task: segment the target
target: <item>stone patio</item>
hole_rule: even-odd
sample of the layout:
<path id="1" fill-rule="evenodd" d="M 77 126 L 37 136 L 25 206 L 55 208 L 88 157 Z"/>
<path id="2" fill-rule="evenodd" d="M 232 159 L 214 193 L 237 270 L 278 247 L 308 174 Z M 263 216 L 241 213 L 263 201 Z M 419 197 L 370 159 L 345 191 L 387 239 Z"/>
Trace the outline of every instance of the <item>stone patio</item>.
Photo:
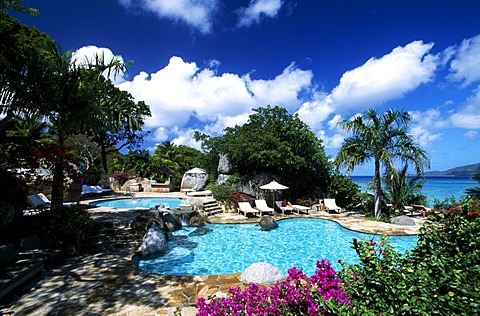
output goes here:
<path id="1" fill-rule="evenodd" d="M 54 268 L 44 273 L 43 278 L 31 289 L 10 305 L 0 309 L 0 315 L 10 314 L 19 315 L 157 315 L 174 315 L 177 310 L 182 315 L 195 315 L 197 311 L 195 305 L 199 297 L 207 297 L 212 294 L 225 295 L 229 287 L 243 285 L 239 280 L 240 273 L 223 275 L 185 277 L 158 275 L 139 270 L 131 263 L 132 253 L 126 250 L 117 250 L 94 254 L 86 254 L 76 258 L 66 260 Z M 331 214 L 321 211 L 301 216 L 333 220 L 346 228 L 368 233 L 395 235 L 416 234 L 424 218 L 415 218 L 416 226 L 402 226 L 366 220 L 362 217 L 354 214 Z M 210 217 L 211 223 L 233 223 L 256 222 L 258 218 L 246 218 L 240 214 L 223 213 Z M 284 216 L 275 214 L 277 220 L 300 216 L 296 215 Z M 182 196 L 182 193 L 158 194 L 154 196 Z M 111 216 L 122 216 L 121 211 L 111 209 Z M 140 193 L 136 196 L 153 196 L 152 193 Z M 108 211 L 102 208 L 102 212 Z"/>

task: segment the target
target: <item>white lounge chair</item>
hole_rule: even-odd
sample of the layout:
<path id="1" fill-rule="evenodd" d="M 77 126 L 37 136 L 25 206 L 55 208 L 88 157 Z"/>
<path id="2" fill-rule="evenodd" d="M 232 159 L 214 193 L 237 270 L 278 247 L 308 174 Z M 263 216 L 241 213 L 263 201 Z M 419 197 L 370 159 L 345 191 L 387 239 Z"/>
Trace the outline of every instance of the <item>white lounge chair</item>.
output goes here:
<path id="1" fill-rule="evenodd" d="M 30 205 L 36 210 L 43 209 L 50 209 L 51 207 L 51 201 L 42 193 L 38 193 L 38 194 L 27 196 L 27 200 Z M 64 206 L 70 206 L 77 203 L 63 203 Z"/>
<path id="2" fill-rule="evenodd" d="M 257 210 L 258 209 L 260 211 L 260 215 L 264 216 L 264 213 L 271 215 L 274 215 L 274 209 L 269 207 L 268 206 L 265 200 L 255 200 L 255 205 Z"/>
<path id="3" fill-rule="evenodd" d="M 305 206 L 299 205 L 292 205 L 292 206 L 295 212 L 296 211 L 299 215 L 302 212 L 304 212 L 308 214 L 308 213 L 310 209 L 310 208 Z"/>
<path id="4" fill-rule="evenodd" d="M 242 212 L 247 218 L 247 214 L 251 214 L 255 215 L 259 213 L 260 213 L 260 211 L 253 208 L 251 206 L 249 202 L 238 202 L 238 206 L 239 206 L 238 212 Z"/>
<path id="5" fill-rule="evenodd" d="M 336 205 L 336 203 L 335 199 L 334 199 L 328 198 L 330 199 L 323 199 L 324 204 L 325 208 L 325 209 L 328 213 L 332 212 L 339 213 L 341 212 L 341 208 Z"/>
<path id="6" fill-rule="evenodd" d="M 287 212 L 293 213 L 294 212 L 294 208 L 291 206 L 285 206 L 281 205 L 284 203 L 281 201 L 275 201 L 275 204 L 277 208 L 281 211 L 284 216 L 286 211 Z"/>

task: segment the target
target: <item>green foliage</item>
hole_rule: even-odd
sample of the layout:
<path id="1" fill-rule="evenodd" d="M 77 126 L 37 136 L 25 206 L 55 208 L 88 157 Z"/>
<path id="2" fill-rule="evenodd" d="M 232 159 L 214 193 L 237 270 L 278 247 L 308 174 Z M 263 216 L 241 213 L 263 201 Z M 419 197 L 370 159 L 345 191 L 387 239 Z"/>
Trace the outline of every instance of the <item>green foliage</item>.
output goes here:
<path id="1" fill-rule="evenodd" d="M 229 196 L 237 191 L 232 186 L 225 184 L 220 185 L 214 184 L 213 184 L 208 187 L 212 192 L 213 197 L 218 201 L 222 201 L 225 202 L 229 201 Z"/>
<path id="2" fill-rule="evenodd" d="M 235 172 L 249 178 L 262 173 L 268 173 L 277 175 L 281 183 L 290 187 L 289 193 L 293 197 L 314 193 L 320 195 L 319 192 L 326 192 L 330 179 L 330 165 L 324 151 L 322 141 L 318 139 L 308 126 L 299 119 L 297 115 L 290 115 L 285 108 L 267 106 L 267 107 L 254 109 L 254 113 L 249 118 L 248 122 L 244 125 L 226 129 L 223 137 L 210 137 L 196 133 L 196 140 L 201 141 L 204 149 L 216 154 L 226 154 Z"/>
<path id="3" fill-rule="evenodd" d="M 331 179 L 331 183 L 329 189 L 329 195 L 335 198 L 337 205 L 345 209 L 350 210 L 355 209 L 357 205 L 361 203 L 360 190 L 360 186 L 353 182 L 350 177 L 342 175 L 338 174 L 333 175 Z"/>
<path id="4" fill-rule="evenodd" d="M 428 220 L 420 232 L 418 244 L 413 250 L 402 255 L 395 251 L 384 236 L 378 244 L 372 240 L 361 242 L 354 240 L 353 247 L 359 256 L 360 264 L 352 265 L 342 263 L 343 269 L 338 273 L 345 284 L 345 291 L 355 307 L 342 307 L 341 314 L 348 315 L 377 315 L 381 314 L 396 315 L 478 315 L 480 311 L 480 282 L 478 276 L 480 272 L 480 215 L 480 202 L 473 200 L 456 202 L 448 200 L 439 207 L 446 209 L 443 213 L 437 208 L 429 214 Z"/>
<path id="5" fill-rule="evenodd" d="M 378 113 L 375 109 L 368 109 L 361 115 L 354 116 L 350 119 L 339 122 L 339 126 L 354 135 L 345 139 L 336 157 L 335 162 L 336 166 L 346 168 L 348 173 L 356 167 L 372 160 L 374 161 L 375 210 L 375 217 L 379 218 L 381 214 L 382 198 L 380 172 L 382 163 L 388 171 L 393 170 L 396 161 L 410 162 L 414 165 L 417 173 L 423 173 L 423 167 L 429 165 L 429 161 L 427 153 L 415 143 L 410 133 L 408 133 L 408 125 L 411 121 L 411 117 L 409 113 L 405 111 L 399 111 L 391 109 L 382 114 Z"/>
<path id="6" fill-rule="evenodd" d="M 466 194 L 476 199 L 480 199 L 480 186 L 478 186 L 476 187 L 468 188 L 465 190 Z M 480 185 L 480 173 L 476 173 L 472 178 L 478 182 Z"/>
<path id="7" fill-rule="evenodd" d="M 385 199 L 388 203 L 397 203 L 401 202 L 405 205 L 410 205 L 419 204 L 424 205 L 427 201 L 427 197 L 422 194 L 424 179 L 421 175 L 417 174 L 416 176 L 409 178 L 407 171 L 409 165 L 405 165 L 401 170 L 392 169 L 388 170 L 383 178 L 384 187 L 384 191 L 383 191 Z"/>

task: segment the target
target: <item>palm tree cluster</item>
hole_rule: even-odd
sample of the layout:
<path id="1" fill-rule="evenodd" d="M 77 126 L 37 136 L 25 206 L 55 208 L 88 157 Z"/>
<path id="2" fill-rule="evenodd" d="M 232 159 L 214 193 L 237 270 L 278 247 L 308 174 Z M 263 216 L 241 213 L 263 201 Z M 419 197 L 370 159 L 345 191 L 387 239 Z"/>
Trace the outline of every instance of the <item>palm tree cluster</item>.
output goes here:
<path id="1" fill-rule="evenodd" d="M 375 218 L 380 218 L 383 201 L 382 197 L 381 172 L 382 166 L 390 177 L 392 193 L 396 194 L 404 194 L 394 189 L 395 181 L 402 180 L 398 176 L 395 170 L 395 165 L 400 162 L 404 164 L 412 163 L 417 173 L 422 175 L 424 168 L 429 166 L 429 158 L 426 152 L 415 143 L 413 137 L 408 131 L 408 125 L 412 119 L 408 112 L 391 109 L 382 114 L 378 113 L 376 109 L 368 109 L 361 115 L 357 115 L 350 119 L 339 122 L 339 126 L 353 135 L 345 139 L 336 157 L 335 162 L 337 166 L 345 168 L 348 173 L 358 166 L 373 160 L 374 164 L 374 206 Z"/>

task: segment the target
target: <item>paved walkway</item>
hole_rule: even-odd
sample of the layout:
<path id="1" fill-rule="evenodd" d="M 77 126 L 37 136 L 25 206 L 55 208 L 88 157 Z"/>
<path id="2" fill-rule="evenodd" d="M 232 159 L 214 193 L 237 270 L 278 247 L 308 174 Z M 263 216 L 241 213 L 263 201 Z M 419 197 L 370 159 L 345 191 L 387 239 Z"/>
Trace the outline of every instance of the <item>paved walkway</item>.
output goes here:
<path id="1" fill-rule="evenodd" d="M 64 261 L 61 265 L 45 273 L 43 278 L 27 293 L 23 295 L 7 309 L 17 315 L 153 315 L 174 315 L 176 311 L 180 311 L 180 315 L 195 315 L 197 310 L 194 306 L 200 296 L 207 298 L 210 294 L 224 295 L 229 287 L 241 285 L 238 274 L 186 277 L 157 275 L 139 270 L 131 262 L 132 253 L 125 250 L 118 250 L 114 252 L 107 252 L 91 255 L 86 255 Z M 315 213 L 303 216 L 325 218 L 335 221 L 347 228 L 369 233 L 390 234 L 414 234 L 418 232 L 422 219 L 415 219 L 417 225 L 407 227 L 365 220 L 361 216 L 335 215 L 324 212 Z M 224 213 L 211 217 L 213 223 L 234 223 L 256 221 L 237 214 Z M 292 216 L 275 215 L 278 220 Z"/>

